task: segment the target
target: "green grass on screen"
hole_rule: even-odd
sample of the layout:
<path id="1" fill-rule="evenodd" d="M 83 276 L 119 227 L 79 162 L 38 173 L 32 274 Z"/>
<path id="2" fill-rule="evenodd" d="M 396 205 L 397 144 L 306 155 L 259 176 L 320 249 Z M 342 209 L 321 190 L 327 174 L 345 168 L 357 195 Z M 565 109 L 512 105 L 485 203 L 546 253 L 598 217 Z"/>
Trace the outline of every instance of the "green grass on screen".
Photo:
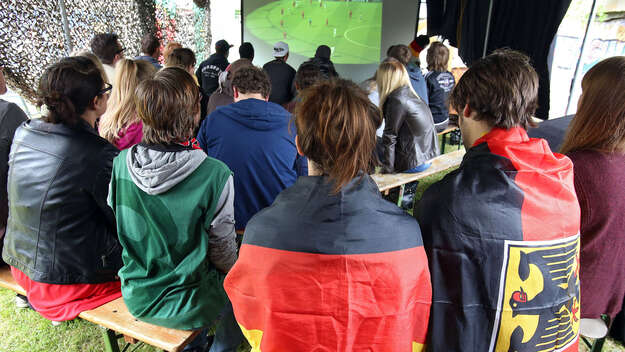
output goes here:
<path id="1" fill-rule="evenodd" d="M 379 63 L 380 53 L 382 2 L 345 2 L 318 0 L 283 0 L 271 2 L 253 11 L 245 17 L 245 27 L 255 36 L 271 47 L 278 41 L 284 41 L 289 44 L 290 52 L 309 57 L 313 57 L 317 46 L 324 44 L 332 48 L 332 61 L 337 64 L 356 64 Z"/>

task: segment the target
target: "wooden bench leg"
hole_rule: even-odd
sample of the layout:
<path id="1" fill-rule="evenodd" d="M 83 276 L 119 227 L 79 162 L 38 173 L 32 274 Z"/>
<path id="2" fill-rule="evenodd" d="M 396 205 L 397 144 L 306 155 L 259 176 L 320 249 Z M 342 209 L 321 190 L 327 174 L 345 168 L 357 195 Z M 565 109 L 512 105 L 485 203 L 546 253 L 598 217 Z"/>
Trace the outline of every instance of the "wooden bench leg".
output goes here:
<path id="1" fill-rule="evenodd" d="M 104 329 L 103 332 L 104 341 L 105 345 L 105 350 L 108 352 L 120 352 L 120 351 L 117 340 L 118 339 L 116 334 L 115 331 L 108 329 Z"/>

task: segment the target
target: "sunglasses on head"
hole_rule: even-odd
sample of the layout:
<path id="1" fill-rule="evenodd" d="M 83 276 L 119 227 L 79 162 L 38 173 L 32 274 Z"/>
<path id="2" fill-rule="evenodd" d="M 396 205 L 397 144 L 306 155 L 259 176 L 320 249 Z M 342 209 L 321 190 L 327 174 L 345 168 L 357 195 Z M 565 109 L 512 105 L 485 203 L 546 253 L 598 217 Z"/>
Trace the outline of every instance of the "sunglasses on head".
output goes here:
<path id="1" fill-rule="evenodd" d="M 101 89 L 98 93 L 98 96 L 100 96 L 109 92 L 112 90 L 112 85 L 108 83 L 105 83 L 105 87 Z"/>

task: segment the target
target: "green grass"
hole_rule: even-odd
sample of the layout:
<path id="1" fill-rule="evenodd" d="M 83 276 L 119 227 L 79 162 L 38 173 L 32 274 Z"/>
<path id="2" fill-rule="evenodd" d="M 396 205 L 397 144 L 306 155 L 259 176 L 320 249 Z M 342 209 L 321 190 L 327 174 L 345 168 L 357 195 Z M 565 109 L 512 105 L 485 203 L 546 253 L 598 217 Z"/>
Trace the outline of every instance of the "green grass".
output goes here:
<path id="1" fill-rule="evenodd" d="M 102 335 L 102 329 L 93 324 L 80 319 L 64 323 L 54 328 L 49 321 L 43 318 L 33 310 L 16 308 L 14 304 L 15 293 L 4 289 L 0 289 L 0 351 L 7 352 L 39 352 L 104 351 L 104 346 Z M 137 350 L 144 352 L 157 350 L 150 347 Z"/>
<path id="2" fill-rule="evenodd" d="M 332 48 L 332 59 L 335 64 L 362 64 L 379 62 L 380 50 L 382 3 L 378 2 L 369 3 L 310 0 L 282 0 L 269 3 L 253 11 L 245 17 L 245 25 L 252 34 L 270 46 L 281 40 L 288 43 L 291 52 L 308 57 L 313 57 L 318 45 L 325 44 Z M 353 12 L 350 19 L 349 11 Z"/>
<path id="3" fill-rule="evenodd" d="M 5 352 L 99 352 L 105 350 L 103 335 L 104 329 L 96 325 L 81 319 L 65 322 L 58 326 L 52 326 L 51 322 L 41 316 L 33 310 L 16 308 L 14 303 L 15 293 L 9 290 L 0 288 L 0 351 Z M 155 352 L 160 350 L 142 343 L 131 347 L 129 351 L 144 352 Z M 251 348 L 245 342 L 238 350 L 238 352 L 248 352 Z M 123 340 L 119 340 L 120 351 L 123 347 Z"/>

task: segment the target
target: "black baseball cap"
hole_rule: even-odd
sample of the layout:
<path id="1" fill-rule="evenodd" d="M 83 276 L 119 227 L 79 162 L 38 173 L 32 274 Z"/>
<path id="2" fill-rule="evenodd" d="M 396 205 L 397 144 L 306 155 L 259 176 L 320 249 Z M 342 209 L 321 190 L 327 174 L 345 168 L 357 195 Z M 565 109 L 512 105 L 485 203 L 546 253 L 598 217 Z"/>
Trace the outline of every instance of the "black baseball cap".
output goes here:
<path id="1" fill-rule="evenodd" d="M 222 39 L 216 42 L 215 47 L 217 51 L 222 51 L 224 52 L 229 50 L 234 45 L 230 45 L 227 41 Z"/>

